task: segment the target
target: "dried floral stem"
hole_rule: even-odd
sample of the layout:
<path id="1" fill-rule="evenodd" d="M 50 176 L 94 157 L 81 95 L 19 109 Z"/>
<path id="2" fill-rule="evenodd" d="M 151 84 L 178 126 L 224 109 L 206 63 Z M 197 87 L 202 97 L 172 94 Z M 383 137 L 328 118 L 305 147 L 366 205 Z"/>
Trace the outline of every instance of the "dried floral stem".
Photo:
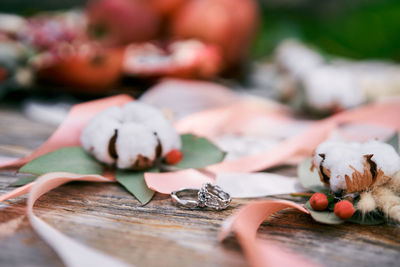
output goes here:
<path id="1" fill-rule="evenodd" d="M 291 193 L 290 195 L 294 197 L 310 197 L 314 194 L 312 193 Z"/>

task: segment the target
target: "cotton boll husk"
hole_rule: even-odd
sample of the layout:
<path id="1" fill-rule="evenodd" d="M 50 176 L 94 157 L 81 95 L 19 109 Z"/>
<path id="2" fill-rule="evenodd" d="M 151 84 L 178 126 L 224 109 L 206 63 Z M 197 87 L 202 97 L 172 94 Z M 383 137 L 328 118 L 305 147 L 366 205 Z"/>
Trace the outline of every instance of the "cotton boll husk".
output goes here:
<path id="1" fill-rule="evenodd" d="M 131 168 L 135 163 L 139 155 L 147 158 L 153 162 L 156 157 L 156 150 L 158 143 L 157 137 L 155 135 L 152 130 L 145 126 L 134 122 L 130 122 L 122 124 L 118 131 L 118 137 L 115 144 L 116 150 L 118 155 L 117 164 L 118 168 L 124 169 Z M 150 166 L 140 166 L 143 167 L 150 167 L 151 163 Z"/>
<path id="2" fill-rule="evenodd" d="M 325 65 L 327 66 L 321 66 L 310 70 L 302 75 L 301 79 L 304 89 L 307 103 L 310 107 L 321 110 L 328 110 L 338 108 L 346 109 L 360 105 L 365 101 L 365 97 L 362 92 L 358 83 L 354 76 L 350 73 L 337 67 Z"/>
<path id="3" fill-rule="evenodd" d="M 376 203 L 371 192 L 364 192 L 360 194 L 360 199 L 358 202 L 356 206 L 356 209 L 361 211 L 364 214 L 375 210 L 376 208 Z"/>
<path id="4" fill-rule="evenodd" d="M 121 116 L 121 111 L 119 107 L 113 107 L 104 111 L 90 121 L 83 131 L 81 135 L 81 143 L 84 149 L 93 155 L 97 159 L 102 162 L 109 164 L 112 164 L 116 161 L 111 156 L 109 152 L 109 145 L 110 139 L 115 135 L 115 130 L 119 128 L 121 124 L 119 120 Z"/>
<path id="5" fill-rule="evenodd" d="M 165 156 L 170 150 L 175 149 L 180 150 L 181 146 L 181 140 L 179 135 L 176 131 L 173 126 L 163 114 L 157 109 L 149 105 L 136 101 L 128 104 L 123 107 L 124 111 L 125 120 L 131 121 L 135 121 L 144 125 L 145 125 L 154 132 L 156 133 L 161 143 L 162 149 L 162 156 Z"/>

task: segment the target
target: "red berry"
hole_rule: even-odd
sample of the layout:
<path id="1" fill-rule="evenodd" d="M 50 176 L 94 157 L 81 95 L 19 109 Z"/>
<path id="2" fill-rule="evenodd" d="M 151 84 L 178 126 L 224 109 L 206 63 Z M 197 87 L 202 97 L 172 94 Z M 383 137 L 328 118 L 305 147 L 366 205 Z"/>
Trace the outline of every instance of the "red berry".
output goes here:
<path id="1" fill-rule="evenodd" d="M 183 156 L 182 152 L 178 150 L 174 149 L 170 151 L 169 151 L 166 156 L 166 162 L 169 164 L 176 164 L 180 162 L 182 160 Z"/>
<path id="2" fill-rule="evenodd" d="M 346 200 L 342 200 L 335 204 L 334 211 L 335 215 L 341 219 L 348 219 L 352 217 L 355 211 L 355 210 L 352 203 L 350 201 Z"/>
<path id="3" fill-rule="evenodd" d="M 328 206 L 329 202 L 326 195 L 322 193 L 314 193 L 310 199 L 310 204 L 313 209 L 317 211 L 321 211 L 326 209 Z"/>

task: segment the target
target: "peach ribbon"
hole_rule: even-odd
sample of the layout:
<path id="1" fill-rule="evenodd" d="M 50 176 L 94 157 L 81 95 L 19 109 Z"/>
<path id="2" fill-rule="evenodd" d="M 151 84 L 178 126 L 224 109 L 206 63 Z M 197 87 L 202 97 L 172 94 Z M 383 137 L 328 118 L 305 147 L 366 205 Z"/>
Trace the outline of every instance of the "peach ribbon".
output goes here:
<path id="1" fill-rule="evenodd" d="M 167 172 L 160 175 L 154 175 L 158 173 L 145 173 L 145 177 L 147 186 L 151 189 L 164 194 L 169 194 L 173 191 L 177 190 L 176 185 L 179 184 L 180 188 L 201 188 L 202 184 L 207 182 L 211 183 L 215 183 L 215 179 L 200 172 L 194 169 L 186 169 L 181 171 L 175 172 Z M 190 179 L 183 179 L 183 177 L 187 177 Z"/>
<path id="2" fill-rule="evenodd" d="M 44 194 L 61 185 L 71 181 L 109 182 L 113 182 L 115 180 L 98 175 L 78 175 L 73 173 L 55 172 L 53 173 L 48 173 L 41 176 L 37 179 L 29 194 L 27 206 L 27 216 L 32 226 L 42 239 L 46 241 L 51 246 L 66 265 L 70 267 L 100 266 L 105 267 L 109 266 L 122 267 L 131 266 L 129 265 L 98 251 L 81 244 L 66 236 L 52 227 L 34 214 L 33 207 L 37 199 Z"/>
<path id="3" fill-rule="evenodd" d="M 284 141 L 279 145 L 260 154 L 241 158 L 236 160 L 226 161 L 221 163 L 206 167 L 205 171 L 209 173 L 230 172 L 253 172 L 263 170 L 283 163 L 289 160 L 293 160 L 310 156 L 316 147 L 322 142 L 328 138 L 330 134 L 342 124 L 355 123 L 359 124 L 363 123 L 386 127 L 400 132 L 400 121 L 398 117 L 400 113 L 400 101 L 393 101 L 376 103 L 343 112 L 320 121 L 314 122 L 306 131 Z M 238 107 L 230 106 L 228 107 L 205 111 L 185 118 L 176 124 L 178 129 L 181 133 L 190 132 L 196 132 L 206 137 L 211 138 L 220 132 L 220 125 L 230 125 L 231 129 L 243 126 L 246 120 L 250 120 L 251 117 L 261 113 L 268 116 L 262 109 L 250 112 Z M 181 171 L 170 174 L 161 173 L 144 175 L 147 184 L 152 186 L 153 190 L 164 193 L 169 192 L 183 188 L 191 184 L 192 177 Z M 199 183 L 199 176 L 197 173 L 192 179 Z M 205 182 L 207 182 L 207 177 L 203 176 Z M 158 183 L 161 179 L 164 183 Z"/>
<path id="4" fill-rule="evenodd" d="M 293 202 L 282 200 L 269 200 L 265 201 L 257 201 L 243 207 L 227 220 L 225 222 L 219 233 L 219 241 L 222 242 L 232 231 L 236 236 L 242 248 L 246 257 L 251 266 L 260 267 L 283 266 L 291 266 L 306 267 L 319 266 L 294 253 L 286 250 L 266 240 L 260 240 L 256 238 L 257 230 L 263 221 L 276 212 L 288 208 L 294 208 L 304 213 L 309 214 L 309 212 L 302 206 Z"/>

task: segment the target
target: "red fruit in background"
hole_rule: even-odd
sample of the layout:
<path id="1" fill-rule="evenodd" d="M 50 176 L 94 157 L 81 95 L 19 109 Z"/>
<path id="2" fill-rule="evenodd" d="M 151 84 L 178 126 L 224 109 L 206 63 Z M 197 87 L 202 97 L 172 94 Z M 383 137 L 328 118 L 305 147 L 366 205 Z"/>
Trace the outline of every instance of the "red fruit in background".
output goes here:
<path id="1" fill-rule="evenodd" d="M 224 59 L 227 64 L 232 65 L 239 63 L 246 57 L 253 37 L 255 33 L 258 21 L 258 11 L 257 4 L 252 0 L 190 0 L 174 15 L 171 29 L 173 36 L 184 39 L 189 38 L 199 39 L 207 43 L 215 44 L 221 47 Z"/>
<path id="2" fill-rule="evenodd" d="M 314 193 L 310 199 L 310 204 L 313 209 L 317 211 L 321 211 L 326 209 L 328 206 L 329 202 L 326 195 L 322 193 Z"/>
<path id="3" fill-rule="evenodd" d="M 126 75 L 138 77 L 160 77 L 165 76 L 185 78 L 211 78 L 218 74 L 221 69 L 221 62 L 220 51 L 217 46 L 202 43 L 196 40 L 184 40 L 170 43 L 166 48 L 151 43 L 133 44 L 127 47 L 124 57 L 123 64 L 123 71 Z"/>
<path id="4" fill-rule="evenodd" d="M 156 12 L 162 15 L 169 15 L 174 12 L 188 0 L 145 0 Z"/>
<path id="5" fill-rule="evenodd" d="M 158 32 L 160 19 L 157 13 L 145 1 L 137 0 L 95 0 L 90 2 L 86 10 L 88 17 L 89 36 L 101 40 L 104 44 L 111 45 L 120 45 L 127 44 L 131 42 L 144 41 L 150 40 L 156 36 Z"/>
<path id="6" fill-rule="evenodd" d="M 22 38 L 28 42 L 29 44 L 34 46 L 35 50 L 44 51 L 53 49 L 63 43 L 73 43 L 79 40 L 81 41 L 86 39 L 86 16 L 80 12 L 72 11 L 67 12 L 40 13 L 28 19 L 27 22 L 26 27 L 22 27 L 18 34 Z"/>
<path id="7" fill-rule="evenodd" d="M 75 52 L 58 58 L 54 63 L 39 69 L 38 73 L 41 78 L 64 85 L 66 85 L 65 90 L 72 92 L 84 94 L 100 94 L 109 91 L 114 84 L 119 80 L 121 73 L 123 53 L 123 49 L 101 49 L 92 47 L 88 45 L 83 49 L 79 49 Z"/>
<path id="8" fill-rule="evenodd" d="M 174 149 L 170 151 L 169 151 L 166 156 L 166 159 L 165 159 L 167 163 L 173 165 L 178 163 L 182 160 L 183 156 L 183 154 L 178 150 Z"/>
<path id="9" fill-rule="evenodd" d="M 355 210 L 352 203 L 350 201 L 346 200 L 342 200 L 335 204 L 334 211 L 335 215 L 341 219 L 345 219 L 344 220 L 348 219 L 352 217 L 355 211 Z"/>

